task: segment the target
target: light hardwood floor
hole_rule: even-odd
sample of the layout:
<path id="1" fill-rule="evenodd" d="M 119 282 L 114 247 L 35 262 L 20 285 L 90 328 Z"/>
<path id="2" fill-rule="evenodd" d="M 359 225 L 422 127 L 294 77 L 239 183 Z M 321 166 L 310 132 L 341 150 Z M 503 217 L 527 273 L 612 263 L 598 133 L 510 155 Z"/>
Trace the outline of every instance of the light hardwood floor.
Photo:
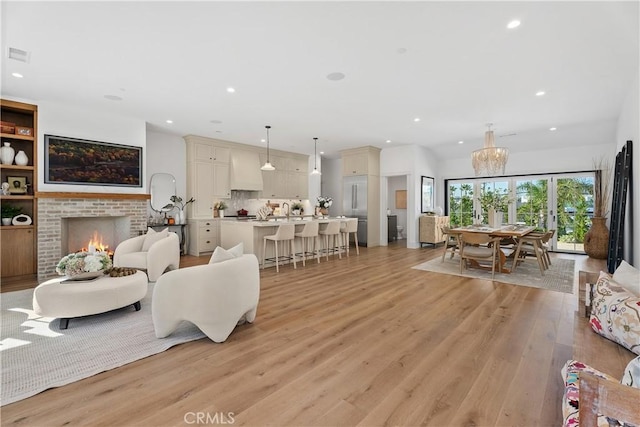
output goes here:
<path id="1" fill-rule="evenodd" d="M 239 326 L 223 345 L 205 339 L 176 346 L 165 352 L 39 395 L 2 407 L 2 425 L 47 426 L 70 425 L 138 426 L 193 425 L 199 413 L 203 421 L 258 426 L 350 426 L 401 425 L 556 426 L 561 424 L 560 400 L 562 395 L 560 368 L 572 355 L 573 323 L 577 300 L 575 295 L 415 270 L 411 267 L 441 254 L 441 248 L 407 249 L 396 243 L 388 247 L 362 248 L 359 255 L 307 263 L 307 267 L 270 269 L 261 272 L 261 298 L 255 323 Z M 576 259 L 576 284 L 578 269 L 598 270 L 602 264 L 577 256 L 559 255 Z M 208 262 L 208 257 L 182 257 L 182 267 Z"/>

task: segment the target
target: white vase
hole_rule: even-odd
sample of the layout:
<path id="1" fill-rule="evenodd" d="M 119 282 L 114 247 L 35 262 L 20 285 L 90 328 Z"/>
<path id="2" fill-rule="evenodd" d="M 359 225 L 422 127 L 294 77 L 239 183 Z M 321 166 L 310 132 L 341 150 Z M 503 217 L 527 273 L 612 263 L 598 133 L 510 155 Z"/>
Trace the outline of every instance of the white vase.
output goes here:
<path id="1" fill-rule="evenodd" d="M 12 218 L 10 217 L 4 217 L 0 219 L 2 220 L 1 221 L 2 225 L 6 226 L 11 225 L 12 221 Z"/>
<path id="2" fill-rule="evenodd" d="M 488 212 L 488 225 L 493 228 L 497 228 L 501 227 L 503 220 L 503 212 L 501 211 L 497 211 L 492 208 L 490 208 Z"/>
<path id="3" fill-rule="evenodd" d="M 16 165 L 25 166 L 27 165 L 29 160 L 27 155 L 21 149 L 15 157 L 15 161 Z"/>
<path id="4" fill-rule="evenodd" d="M 11 147 L 9 142 L 5 142 L 3 147 L 0 148 L 0 162 L 3 164 L 11 165 L 13 163 L 15 152 L 15 150 Z"/>
<path id="5" fill-rule="evenodd" d="M 219 210 L 218 213 L 219 211 L 219 216 L 220 218 L 224 218 L 224 210 Z"/>
<path id="6" fill-rule="evenodd" d="M 185 214 L 184 210 L 178 210 L 178 211 L 175 217 L 176 221 L 176 224 L 185 224 Z"/>

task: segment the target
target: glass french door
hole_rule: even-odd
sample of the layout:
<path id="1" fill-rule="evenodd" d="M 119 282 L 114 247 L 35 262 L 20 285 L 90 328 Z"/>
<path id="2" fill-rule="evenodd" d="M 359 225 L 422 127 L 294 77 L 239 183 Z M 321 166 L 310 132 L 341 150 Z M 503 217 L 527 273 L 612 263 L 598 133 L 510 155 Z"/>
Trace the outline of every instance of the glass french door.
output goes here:
<path id="1" fill-rule="evenodd" d="M 463 226 L 487 221 L 488 213 L 480 200 L 482 194 L 508 195 L 509 202 L 504 218 L 504 223 L 521 223 L 534 226 L 541 231 L 556 229 L 552 242 L 552 249 L 564 252 L 584 253 L 584 234 L 590 229 L 593 212 L 593 194 L 595 178 L 592 172 L 579 173 L 555 174 L 489 179 L 474 179 L 462 181 L 450 181 L 448 187 L 448 212 L 452 226 Z"/>
<path id="2" fill-rule="evenodd" d="M 555 246 L 559 251 L 584 253 L 584 237 L 591 225 L 591 219 L 593 215 L 594 202 L 593 200 L 595 177 L 593 173 L 585 173 L 583 174 L 573 174 L 565 176 L 556 176 L 553 180 L 553 192 L 554 198 L 552 206 L 555 208 L 554 227 L 557 231 L 555 237 Z"/>

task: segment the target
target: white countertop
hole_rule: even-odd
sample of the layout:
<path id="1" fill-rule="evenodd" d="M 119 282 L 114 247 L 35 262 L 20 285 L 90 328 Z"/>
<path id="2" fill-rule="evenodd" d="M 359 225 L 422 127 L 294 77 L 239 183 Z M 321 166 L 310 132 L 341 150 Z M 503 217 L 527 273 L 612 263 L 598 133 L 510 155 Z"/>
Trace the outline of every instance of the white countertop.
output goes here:
<path id="1" fill-rule="evenodd" d="M 263 221 L 259 220 L 239 220 L 236 218 L 223 218 L 221 223 L 232 222 L 235 224 L 240 224 L 253 227 L 274 227 L 283 224 L 288 224 L 301 225 L 309 221 L 316 221 L 320 223 L 327 223 L 335 221 L 344 221 L 350 218 L 341 218 L 334 217 L 328 218 L 314 218 L 308 217 L 304 218 L 292 219 L 287 220 L 285 216 L 280 218 Z"/>

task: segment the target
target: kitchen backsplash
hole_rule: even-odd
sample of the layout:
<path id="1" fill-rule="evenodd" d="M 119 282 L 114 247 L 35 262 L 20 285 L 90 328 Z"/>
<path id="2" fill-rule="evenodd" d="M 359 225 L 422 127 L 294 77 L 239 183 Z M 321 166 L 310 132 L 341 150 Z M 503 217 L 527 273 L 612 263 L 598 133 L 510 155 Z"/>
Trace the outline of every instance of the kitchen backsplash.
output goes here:
<path id="1" fill-rule="evenodd" d="M 237 215 L 237 211 L 244 209 L 248 211 L 248 215 L 255 215 L 258 210 L 268 202 L 282 206 L 282 203 L 287 202 L 290 206 L 294 203 L 298 202 L 303 204 L 305 214 L 313 214 L 315 209 L 315 203 L 313 204 L 307 199 L 300 200 L 298 199 L 266 199 L 258 198 L 260 194 L 259 192 L 249 191 L 243 191 L 231 190 L 231 199 L 225 199 L 225 201 L 228 205 L 228 209 L 224 212 L 226 216 L 230 216 Z"/>

